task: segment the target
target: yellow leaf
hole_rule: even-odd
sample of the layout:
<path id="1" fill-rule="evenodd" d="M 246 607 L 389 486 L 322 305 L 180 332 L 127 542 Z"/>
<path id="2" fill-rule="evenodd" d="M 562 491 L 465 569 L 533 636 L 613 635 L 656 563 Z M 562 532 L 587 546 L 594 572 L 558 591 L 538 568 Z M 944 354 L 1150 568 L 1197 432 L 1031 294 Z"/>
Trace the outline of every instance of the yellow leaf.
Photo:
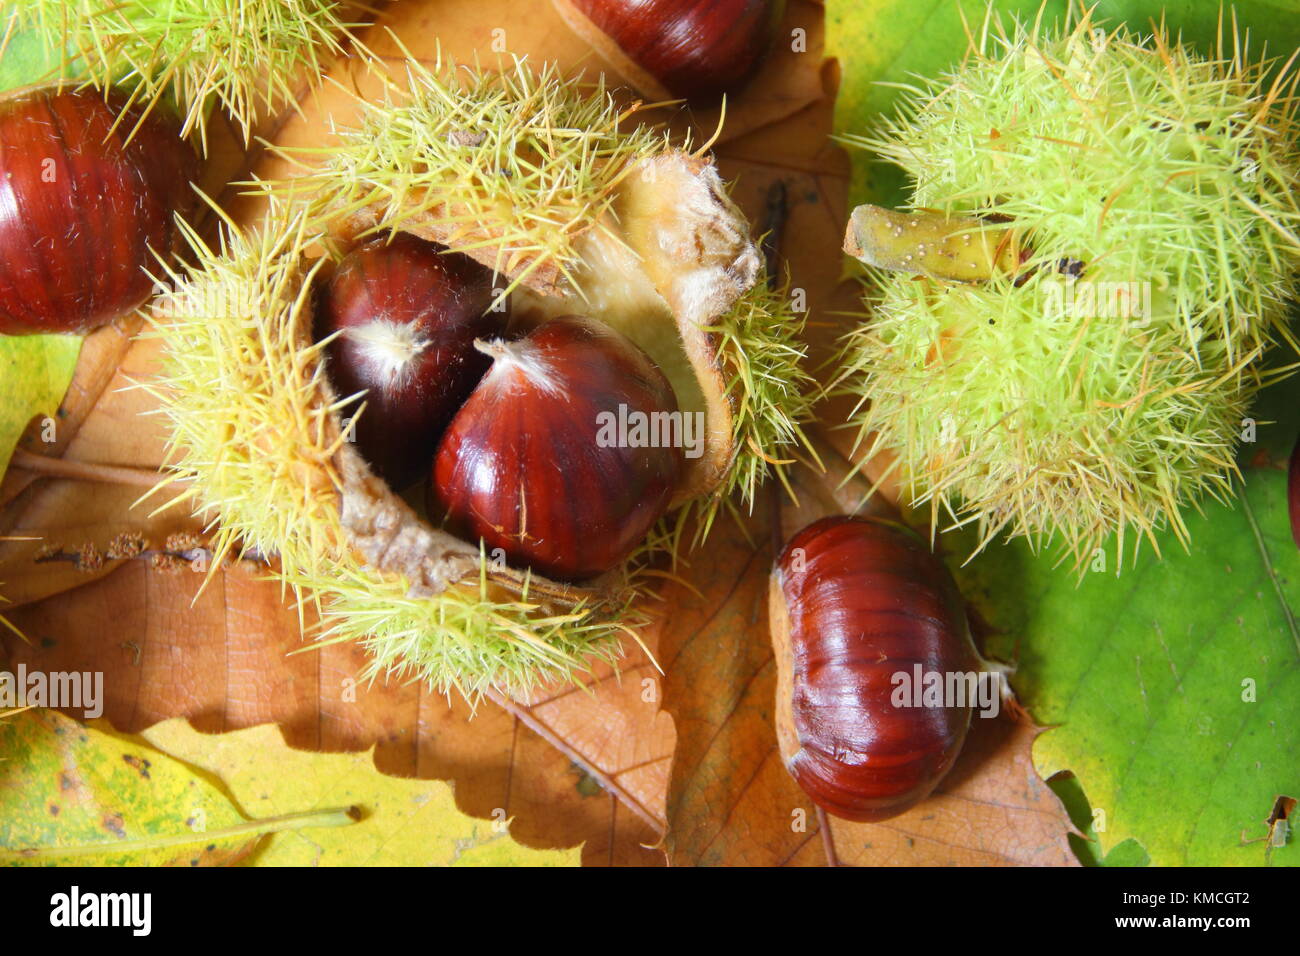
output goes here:
<path id="1" fill-rule="evenodd" d="M 372 752 L 345 754 L 310 753 L 289 749 L 275 725 L 265 725 L 215 736 L 198 733 L 182 720 L 173 720 L 152 727 L 142 735 L 152 746 L 215 776 L 247 816 L 270 817 L 307 808 L 355 805 L 362 809 L 362 821 L 346 828 L 274 833 L 246 862 L 257 866 L 578 866 L 582 850 L 535 850 L 521 846 L 509 837 L 507 820 L 478 820 L 458 811 L 451 786 L 444 782 L 387 776 L 375 769 Z"/>
<path id="2" fill-rule="evenodd" d="M 319 812 L 295 813 L 273 820 L 247 820 L 216 782 L 138 741 L 85 726 L 52 710 L 8 710 L 0 729 L 0 864 L 109 866 L 118 865 L 209 865 L 233 862 L 250 852 L 267 832 L 289 826 L 352 824 L 346 807 Z"/>

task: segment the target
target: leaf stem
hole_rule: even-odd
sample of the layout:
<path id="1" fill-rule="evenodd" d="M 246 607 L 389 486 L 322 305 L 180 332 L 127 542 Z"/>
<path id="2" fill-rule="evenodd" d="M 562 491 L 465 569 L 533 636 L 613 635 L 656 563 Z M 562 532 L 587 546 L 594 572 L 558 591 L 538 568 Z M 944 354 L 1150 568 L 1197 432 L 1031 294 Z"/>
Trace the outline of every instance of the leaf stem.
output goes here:
<path id="1" fill-rule="evenodd" d="M 0 848 L 0 860 L 26 860 L 60 856 L 74 856 L 121 852 L 131 852 L 204 842 L 208 843 L 233 837 L 255 837 L 284 830 L 308 827 L 334 827 L 351 825 L 361 820 L 361 809 L 355 806 L 303 811 L 246 822 L 217 830 L 181 833 L 171 835 L 74 846 L 55 846 L 18 849 Z"/>
<path id="2" fill-rule="evenodd" d="M 47 456 L 16 448 L 11 455 L 11 466 L 42 475 L 103 483 L 133 485 L 152 488 L 165 478 L 164 474 L 156 470 L 121 466 L 104 465 Z"/>

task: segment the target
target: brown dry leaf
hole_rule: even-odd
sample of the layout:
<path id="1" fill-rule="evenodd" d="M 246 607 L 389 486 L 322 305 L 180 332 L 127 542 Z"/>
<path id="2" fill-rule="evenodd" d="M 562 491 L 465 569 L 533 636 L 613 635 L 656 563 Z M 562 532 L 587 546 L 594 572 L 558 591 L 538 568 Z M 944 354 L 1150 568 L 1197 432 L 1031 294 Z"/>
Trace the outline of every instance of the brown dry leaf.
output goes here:
<path id="1" fill-rule="evenodd" d="M 217 575 L 201 594 L 202 575 L 187 570 L 169 575 L 132 560 L 106 578 L 7 614 L 31 641 L 6 640 L 11 665 L 42 671 L 91 670 L 104 672 L 104 715 L 117 730 L 135 734 L 169 717 L 184 716 L 200 731 L 217 733 L 277 722 L 291 747 L 315 751 L 364 751 L 374 746 L 377 769 L 395 775 L 454 780 L 459 809 L 482 818 L 513 818 L 512 837 L 528 846 L 544 847 L 584 845 L 587 863 L 654 865 L 663 855 L 641 847 L 657 842 L 672 734 L 671 720 L 642 695 L 642 678 L 655 672 L 643 656 L 629 655 L 618 678 L 606 672 L 594 674 L 588 693 L 566 689 L 538 693 L 528 705 L 512 705 L 515 715 L 485 702 L 474 715 L 463 702 L 433 695 L 420 686 L 359 685 L 355 678 L 365 659 L 354 645 L 303 646 L 295 613 L 282 601 L 278 586 L 236 569 Z M 605 780 L 624 797 L 622 804 L 599 786 Z"/>
<path id="2" fill-rule="evenodd" d="M 114 571 L 117 562 L 105 561 L 100 569 L 80 570 L 68 561 L 38 563 L 35 558 L 45 548 L 75 552 L 89 544 L 102 553 L 119 533 L 134 533 L 160 545 L 170 533 L 197 529 L 197 522 L 185 512 L 173 509 L 158 515 L 152 513 L 166 498 L 135 504 L 149 490 L 147 473 L 142 484 L 93 482 L 70 479 L 39 478 L 18 456 L 2 487 L 6 504 L 0 515 L 0 533 L 14 538 L 0 543 L 0 573 L 6 597 L 17 605 L 38 601 Z M 142 343 L 131 343 L 125 336 L 139 326 L 138 317 L 100 330 L 89 337 L 57 426 L 58 444 L 38 446 L 26 436 L 18 448 L 65 461 L 137 468 L 148 472 L 160 466 L 164 455 L 163 419 L 143 414 L 154 406 L 143 392 L 131 389 L 131 380 L 151 372 Z M 100 401 L 88 405 L 96 393 Z"/>
<path id="3" fill-rule="evenodd" d="M 775 665 L 767 630 L 767 590 L 774 551 L 791 532 L 824 514 L 844 510 L 862 497 L 868 483 L 859 478 L 840 488 L 849 463 L 824 443 L 818 447 L 828 467 L 823 477 L 804 470 L 798 477 L 799 505 L 785 503 L 741 527 L 723 524 L 708 541 L 708 561 L 700 561 L 693 581 L 708 597 L 682 589 L 664 597 L 677 613 L 657 635 L 667 676 L 665 703 L 677 726 L 678 739 L 668 797 L 668 862 L 677 865 L 996 865 L 1077 865 L 1066 838 L 1073 829 L 1062 804 L 1033 769 L 1029 751 L 1038 729 L 1005 713 L 994 720 L 975 720 L 959 760 L 933 796 L 909 812 L 879 824 L 853 824 L 831 819 L 828 825 L 834 849 L 828 846 L 816 809 L 785 770 L 778 751 L 773 721 Z M 890 508 L 873 498 L 868 511 Z"/>

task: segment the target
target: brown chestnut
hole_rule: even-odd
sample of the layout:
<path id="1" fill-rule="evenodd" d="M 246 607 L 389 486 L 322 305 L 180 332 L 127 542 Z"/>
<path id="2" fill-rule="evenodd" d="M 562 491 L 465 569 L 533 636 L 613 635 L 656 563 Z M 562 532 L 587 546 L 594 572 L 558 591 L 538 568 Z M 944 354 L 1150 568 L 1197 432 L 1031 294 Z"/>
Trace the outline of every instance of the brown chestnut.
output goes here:
<path id="1" fill-rule="evenodd" d="M 0 100 L 0 333 L 12 334 L 85 331 L 124 315 L 145 302 L 154 286 L 146 270 L 157 267 L 156 255 L 169 255 L 177 233 L 175 214 L 189 216 L 198 199 L 191 185 L 199 177 L 198 157 L 180 136 L 178 126 L 156 109 L 145 117 L 117 93 L 44 87 L 12 93 Z"/>
<path id="2" fill-rule="evenodd" d="M 967 734 L 974 701 L 969 694 L 961 705 L 937 695 L 932 701 L 913 694 L 915 678 L 933 673 L 970 691 L 970 678 L 981 673 L 983 664 L 971 640 L 963 603 L 947 569 L 920 537 L 900 524 L 877 519 L 839 516 L 818 520 L 793 536 L 777 560 L 771 588 L 770 621 L 778 674 L 776 721 L 780 750 L 787 769 L 812 800 L 831 815 L 854 821 L 875 821 L 901 813 L 927 796 L 951 767 Z"/>
<path id="3" fill-rule="evenodd" d="M 560 580 L 583 581 L 616 567 L 633 552 L 670 504 L 682 469 L 682 449 L 663 438 L 678 406 L 672 388 L 658 366 L 626 336 L 594 320 L 569 315 L 544 322 L 521 340 L 480 343 L 494 364 L 454 418 L 436 453 L 430 492 L 430 514 L 446 513 L 449 526 L 471 540 L 482 540 L 490 556 L 498 547 L 511 562 Z M 610 427 L 630 421 L 635 428 Z"/>
<path id="4" fill-rule="evenodd" d="M 785 0 L 555 0 L 556 6 L 573 29 L 620 69 L 642 92 L 657 99 L 684 98 L 705 104 L 727 93 L 734 93 L 753 76 L 768 50 L 785 9 Z"/>
<path id="5" fill-rule="evenodd" d="M 317 307 L 317 339 L 340 332 L 327 346 L 327 372 L 340 398 L 366 392 L 353 406 L 366 405 L 356 424 L 356 446 L 373 470 L 398 491 L 426 476 L 442 433 L 488 367 L 491 360 L 474 347 L 474 339 L 503 331 L 503 315 L 493 311 L 493 276 L 491 271 L 463 254 L 443 252 L 439 246 L 408 234 L 401 233 L 372 240 L 346 254 L 322 288 Z"/>

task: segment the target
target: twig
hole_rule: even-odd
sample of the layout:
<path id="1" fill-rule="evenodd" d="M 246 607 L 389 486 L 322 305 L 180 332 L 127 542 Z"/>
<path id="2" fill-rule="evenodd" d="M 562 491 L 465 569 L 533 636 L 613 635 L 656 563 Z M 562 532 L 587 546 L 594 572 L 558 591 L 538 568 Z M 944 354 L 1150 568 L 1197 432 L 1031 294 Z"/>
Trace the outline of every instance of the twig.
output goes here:
<path id="1" fill-rule="evenodd" d="M 816 810 L 819 828 L 827 861 L 828 867 L 837 867 L 841 866 L 835 847 L 828 816 L 822 808 L 818 807 Z"/>

